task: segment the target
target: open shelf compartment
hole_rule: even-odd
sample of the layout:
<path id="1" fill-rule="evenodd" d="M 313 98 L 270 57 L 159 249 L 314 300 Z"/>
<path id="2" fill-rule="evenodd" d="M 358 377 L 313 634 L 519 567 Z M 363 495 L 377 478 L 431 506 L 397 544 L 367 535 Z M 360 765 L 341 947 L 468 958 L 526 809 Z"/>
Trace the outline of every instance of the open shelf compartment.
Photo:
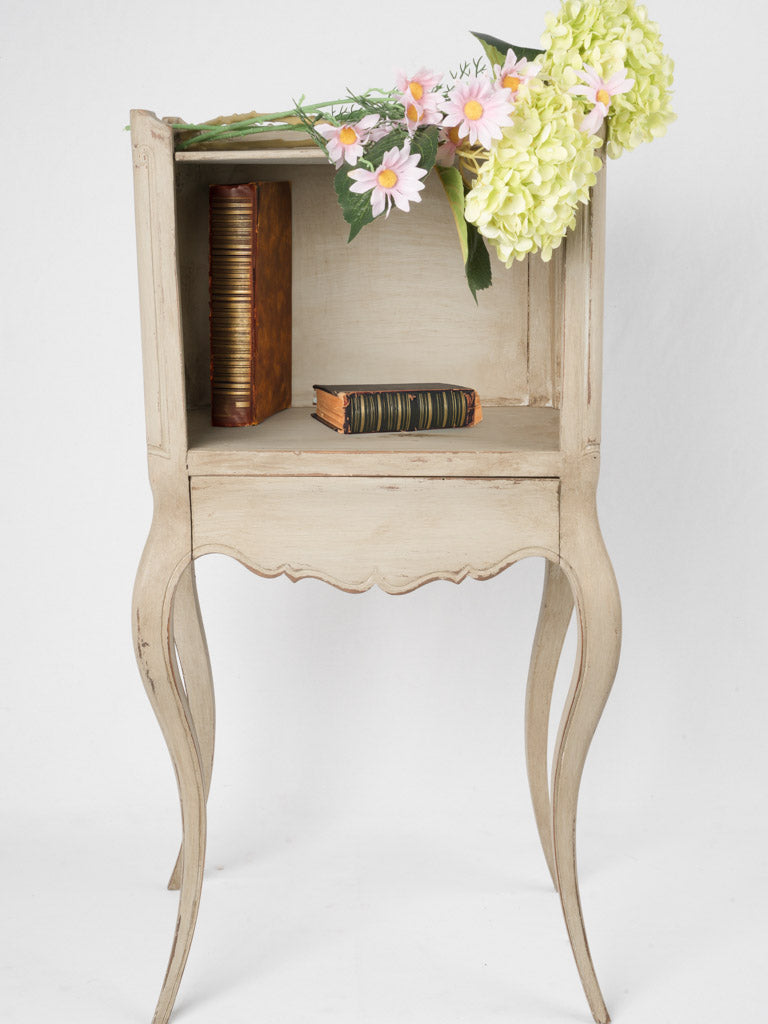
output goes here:
<path id="1" fill-rule="evenodd" d="M 190 472 L 245 472 L 299 472 L 298 463 L 323 472 L 349 473 L 349 458 L 388 456 L 383 461 L 408 474 L 425 456 L 448 472 L 501 473 L 500 465 L 534 463 L 541 472 L 541 454 L 549 453 L 555 475 L 559 440 L 562 331 L 561 260 L 557 252 L 550 265 L 529 259 L 507 270 L 491 255 L 495 283 L 474 302 L 466 284 L 454 222 L 436 175 L 430 173 L 420 203 L 367 226 L 351 243 L 333 188 L 334 170 L 316 149 L 213 150 L 176 153 L 175 163 L 177 224 Z M 214 428 L 209 425 L 208 185 L 256 180 L 289 180 L 293 191 L 293 341 L 292 408 L 252 428 Z M 405 434 L 341 436 L 311 418 L 314 383 L 443 381 L 477 389 L 483 406 L 484 422 L 473 428 Z"/>

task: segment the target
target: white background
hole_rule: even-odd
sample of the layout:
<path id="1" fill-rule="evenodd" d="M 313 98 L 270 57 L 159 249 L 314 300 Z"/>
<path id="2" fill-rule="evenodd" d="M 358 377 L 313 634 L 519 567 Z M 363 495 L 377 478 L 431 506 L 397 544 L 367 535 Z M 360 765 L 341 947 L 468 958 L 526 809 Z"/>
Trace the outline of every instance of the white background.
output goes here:
<path id="1" fill-rule="evenodd" d="M 133 662 L 129 622 L 131 584 L 152 512 L 145 461 L 129 136 L 121 130 L 132 106 L 195 120 L 246 109 L 279 109 L 302 91 L 312 100 L 392 80 L 395 67 L 448 69 L 476 51 L 470 27 L 535 46 L 549 3 L 381 3 L 5 2 L 0 46 L 3 472 L 0 911 L 0 1017 L 11 1024 L 149 1022 L 170 946 L 177 898 L 162 889 L 176 852 L 179 820 L 172 769 Z M 616 686 L 588 760 L 580 807 L 579 850 L 583 905 L 598 975 L 616 1024 L 765 1021 L 766 905 L 766 556 L 766 225 L 765 8 L 745 1 L 687 4 L 653 0 L 651 11 L 677 64 L 676 122 L 666 138 L 610 166 L 601 518 L 624 600 L 624 647 Z M 180 1022 L 384 1024 L 587 1021 L 588 1013 L 535 834 L 523 763 L 523 691 L 541 586 L 541 563 L 529 561 L 487 583 L 433 584 L 407 597 L 347 596 L 317 582 L 264 581 L 222 558 L 199 563 L 199 581 L 217 687 L 219 723 L 206 882 L 198 929 L 174 1018 Z"/>

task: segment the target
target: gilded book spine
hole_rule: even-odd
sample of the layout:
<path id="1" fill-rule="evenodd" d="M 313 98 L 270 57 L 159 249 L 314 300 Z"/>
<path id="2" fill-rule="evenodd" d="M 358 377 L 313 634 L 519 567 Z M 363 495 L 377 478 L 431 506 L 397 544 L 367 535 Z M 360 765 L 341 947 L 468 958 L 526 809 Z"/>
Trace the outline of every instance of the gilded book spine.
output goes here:
<path id="1" fill-rule="evenodd" d="M 463 427 L 470 421 L 469 395 L 463 391 L 446 390 L 442 391 L 401 392 L 381 392 L 350 394 L 347 412 L 350 433 L 393 432 Z"/>
<path id="2" fill-rule="evenodd" d="M 210 312 L 212 424 L 222 426 L 246 425 L 253 422 L 253 390 L 254 328 L 253 319 L 256 197 L 253 189 L 247 186 L 233 187 L 213 187 L 210 194 Z"/>
<path id="3" fill-rule="evenodd" d="M 290 182 L 255 182 L 238 185 L 210 186 L 210 311 L 212 423 L 217 426 L 255 425 L 291 405 L 291 267 L 292 227 Z"/>

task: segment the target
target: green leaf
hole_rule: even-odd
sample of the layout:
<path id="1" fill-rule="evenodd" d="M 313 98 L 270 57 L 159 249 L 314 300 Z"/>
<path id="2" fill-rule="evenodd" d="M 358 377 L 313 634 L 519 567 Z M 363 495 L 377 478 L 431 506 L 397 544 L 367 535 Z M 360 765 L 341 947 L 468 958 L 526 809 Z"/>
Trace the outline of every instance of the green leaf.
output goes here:
<path id="1" fill-rule="evenodd" d="M 334 182 L 335 189 L 344 218 L 350 225 L 350 233 L 347 242 L 351 242 L 364 226 L 372 222 L 374 218 L 372 212 L 370 191 L 363 193 L 355 193 L 350 190 L 355 180 L 349 177 L 350 166 L 344 163 L 336 174 Z M 400 146 L 408 133 L 403 129 L 397 129 L 368 148 L 363 157 L 375 167 L 380 163 L 385 153 L 394 146 Z"/>
<path id="2" fill-rule="evenodd" d="M 351 242 L 364 226 L 373 221 L 370 191 L 365 193 L 353 193 L 350 188 L 355 180 L 349 177 L 350 166 L 344 164 L 335 175 L 334 186 L 344 218 L 350 225 L 349 241 Z M 430 126 L 416 131 L 411 139 L 411 152 L 419 155 L 419 165 L 428 171 L 433 167 L 437 154 L 439 130 L 437 126 Z M 394 147 L 401 147 L 409 136 L 406 129 L 396 128 L 365 150 L 364 159 L 375 167 L 379 166 L 385 154 Z"/>
<path id="3" fill-rule="evenodd" d="M 429 126 L 416 130 L 411 140 L 411 153 L 419 153 L 419 166 L 429 171 L 435 164 L 439 142 L 439 126 Z"/>
<path id="4" fill-rule="evenodd" d="M 524 58 L 532 62 L 546 51 L 513 45 L 493 36 L 483 33 L 471 32 L 479 40 L 491 64 L 503 67 L 508 49 L 513 49 L 517 59 Z"/>
<path id="5" fill-rule="evenodd" d="M 467 227 L 469 252 L 465 267 L 468 285 L 477 304 L 477 297 L 476 292 L 490 287 L 492 283 L 492 273 L 490 259 L 485 243 L 477 228 L 472 224 L 467 222 Z"/>
<path id="6" fill-rule="evenodd" d="M 387 152 L 394 147 L 401 147 L 408 135 L 406 128 L 396 128 L 383 137 L 365 150 L 364 157 L 375 166 L 379 164 Z"/>
<path id="7" fill-rule="evenodd" d="M 465 201 L 464 184 L 460 173 L 456 167 L 447 167 L 436 165 L 435 169 L 440 179 L 446 194 L 456 226 L 459 238 L 463 261 L 466 265 L 468 257 L 468 247 L 467 224 L 464 215 Z"/>
<path id="8" fill-rule="evenodd" d="M 491 287 L 492 275 L 490 259 L 484 240 L 475 226 L 467 222 L 464 215 L 465 203 L 464 183 L 460 173 L 455 167 L 445 167 L 436 165 L 436 170 L 446 193 L 458 232 L 468 285 L 476 302 L 477 298 L 476 292 Z"/>
<path id="9" fill-rule="evenodd" d="M 350 226 L 349 242 L 353 239 L 365 225 L 373 221 L 370 192 L 360 194 L 351 192 L 350 188 L 354 181 L 348 175 L 350 167 L 344 163 L 335 176 L 334 183 L 336 193 L 345 220 Z"/>

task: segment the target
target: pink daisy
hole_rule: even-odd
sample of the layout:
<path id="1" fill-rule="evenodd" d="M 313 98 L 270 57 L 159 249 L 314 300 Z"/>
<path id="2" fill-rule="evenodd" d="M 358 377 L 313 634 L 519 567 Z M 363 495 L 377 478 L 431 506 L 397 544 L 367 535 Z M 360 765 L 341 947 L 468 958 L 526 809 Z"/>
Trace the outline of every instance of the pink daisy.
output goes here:
<path id="1" fill-rule="evenodd" d="M 370 131 L 368 141 L 372 143 L 378 141 L 386 136 L 393 130 L 394 124 L 393 122 L 385 121 L 379 121 L 379 123 Z"/>
<path id="2" fill-rule="evenodd" d="M 400 101 L 404 106 L 406 127 L 412 132 L 418 127 L 441 123 L 442 115 L 438 107 L 439 94 L 433 91 L 443 77 L 423 68 L 410 77 L 400 70 L 396 75 L 396 86 L 400 94 Z"/>
<path id="3" fill-rule="evenodd" d="M 315 126 L 317 131 L 327 140 L 327 148 L 330 159 L 334 162 L 337 169 L 341 167 L 344 162 L 354 166 L 363 154 L 363 148 L 369 139 L 379 120 L 379 114 L 369 114 L 356 123 L 348 123 L 338 126 L 328 124 Z"/>
<path id="4" fill-rule="evenodd" d="M 439 137 L 439 145 L 436 162 L 442 166 L 451 166 L 455 160 L 456 152 L 461 142 L 458 124 L 448 128 L 442 127 Z"/>
<path id="5" fill-rule="evenodd" d="M 604 81 L 593 67 L 584 64 L 584 70 L 577 72 L 585 84 L 574 86 L 568 91 L 572 94 L 585 96 L 596 105 L 585 117 L 580 126 L 581 130 L 589 134 L 595 134 L 601 127 L 605 117 L 608 113 L 612 96 L 628 92 L 635 84 L 634 80 L 627 78 L 627 72 L 623 67 L 608 79 Z"/>
<path id="6" fill-rule="evenodd" d="M 349 172 L 349 177 L 354 179 L 355 183 L 350 187 L 350 191 L 361 194 L 372 190 L 371 200 L 373 216 L 377 217 L 386 209 L 387 217 L 393 203 L 404 212 L 409 212 L 409 202 L 420 202 L 421 198 L 418 193 L 426 187 L 420 179 L 427 174 L 426 170 L 418 166 L 418 154 L 410 155 L 410 142 L 406 141 L 401 150 L 394 147 L 385 154 L 379 167 L 372 171 L 360 168 Z"/>
<path id="7" fill-rule="evenodd" d="M 493 66 L 499 87 L 509 89 L 512 96 L 516 99 L 519 88 L 538 75 L 541 69 L 537 63 L 529 63 L 526 58 L 517 59 L 514 51 L 510 48 L 507 53 L 503 67 Z"/>
<path id="8" fill-rule="evenodd" d="M 471 145 L 478 143 L 486 149 L 490 148 L 493 139 L 501 138 L 503 128 L 511 125 L 514 103 L 509 89 L 496 87 L 488 78 L 474 78 L 462 79 L 457 82 L 443 108 L 446 116 L 443 123 L 445 127 L 458 126 L 458 136 L 463 139 L 468 136 Z"/>
<path id="9" fill-rule="evenodd" d="M 442 76 L 426 69 L 422 68 L 412 76 L 408 76 L 402 71 L 396 72 L 396 86 L 405 101 L 406 94 L 418 103 L 422 101 L 425 94 L 430 92 L 440 83 Z"/>
<path id="10" fill-rule="evenodd" d="M 405 125 L 411 133 L 418 127 L 441 124 L 443 120 L 443 115 L 438 106 L 439 97 L 437 93 L 423 93 L 422 100 L 418 102 L 410 98 L 408 92 L 402 98 L 405 109 Z"/>

